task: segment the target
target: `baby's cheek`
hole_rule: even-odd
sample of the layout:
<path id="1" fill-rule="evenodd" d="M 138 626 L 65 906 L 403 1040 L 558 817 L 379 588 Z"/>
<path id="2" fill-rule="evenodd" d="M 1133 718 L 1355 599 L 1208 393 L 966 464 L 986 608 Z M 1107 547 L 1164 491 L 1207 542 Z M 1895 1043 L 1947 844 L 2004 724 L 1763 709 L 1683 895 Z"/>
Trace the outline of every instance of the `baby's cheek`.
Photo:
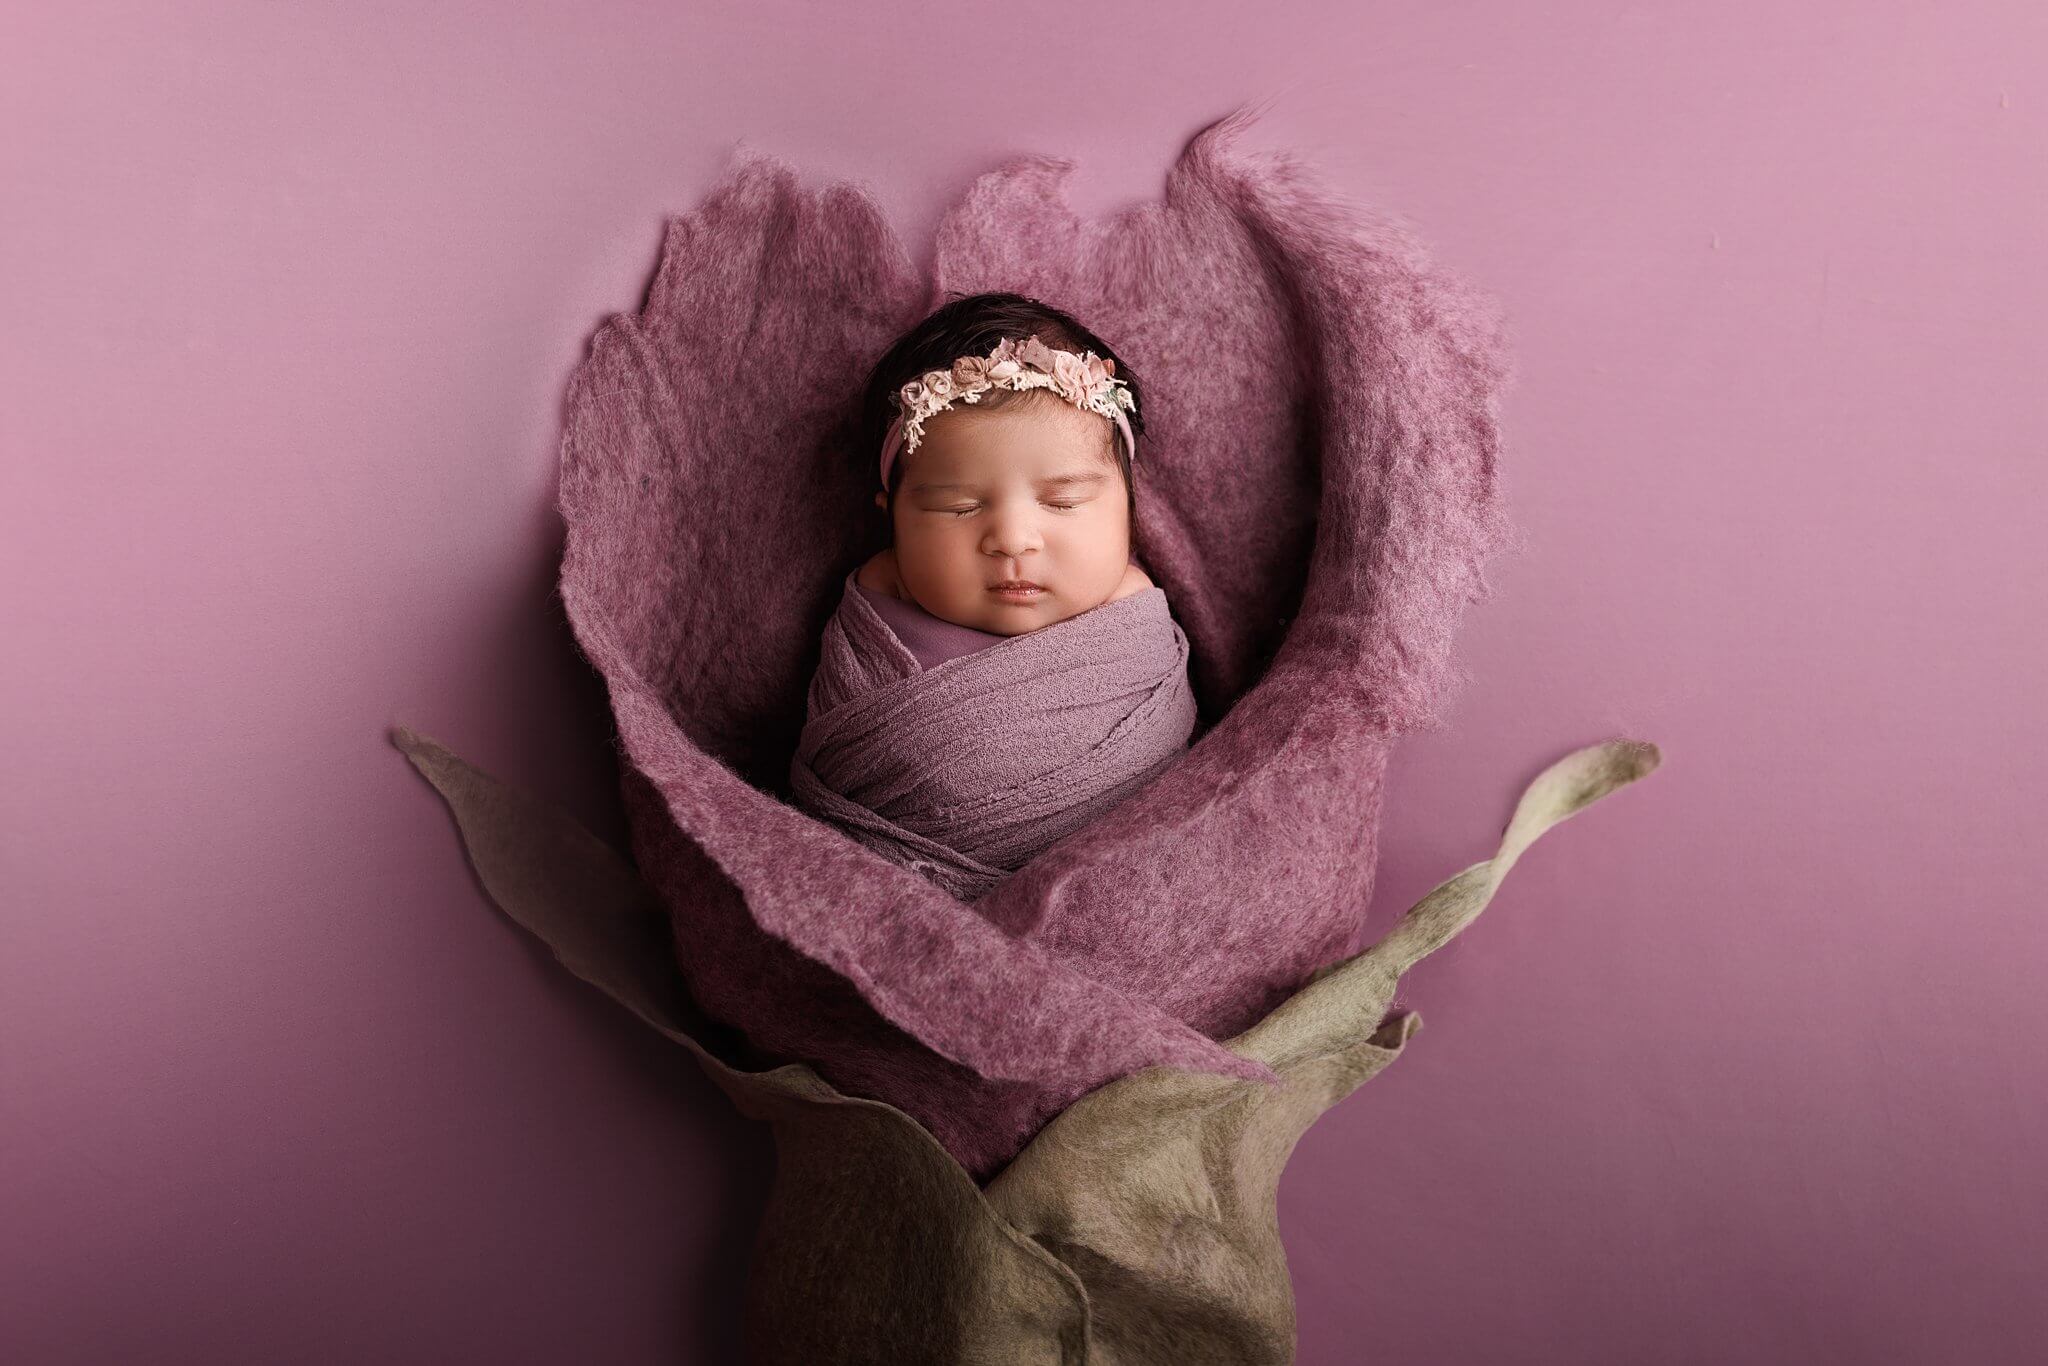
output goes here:
<path id="1" fill-rule="evenodd" d="M 1108 600 L 1113 601 L 1141 592 L 1148 585 L 1134 563 L 1125 566 L 1121 579 Z"/>

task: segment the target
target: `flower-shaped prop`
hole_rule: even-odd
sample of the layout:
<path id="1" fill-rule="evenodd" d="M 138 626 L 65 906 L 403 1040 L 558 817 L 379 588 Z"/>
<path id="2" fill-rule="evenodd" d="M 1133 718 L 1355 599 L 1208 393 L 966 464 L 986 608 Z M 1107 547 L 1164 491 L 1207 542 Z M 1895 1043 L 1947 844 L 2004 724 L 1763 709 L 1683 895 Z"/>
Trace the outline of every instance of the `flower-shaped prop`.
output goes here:
<path id="1" fill-rule="evenodd" d="M 1407 953 L 1446 922 L 1417 912 L 1362 960 L 1386 762 L 1399 734 L 1435 723 L 1459 615 L 1486 592 L 1480 566 L 1511 539 L 1496 481 L 1497 399 L 1509 373 L 1493 304 L 1441 269 L 1396 221 L 1334 196 L 1285 155 L 1240 153 L 1241 112 L 1199 133 L 1170 174 L 1163 201 L 1083 222 L 1063 202 L 1067 161 L 1029 156 L 982 177 L 939 226 L 933 281 L 921 279 L 869 194 L 843 183 L 809 193 L 780 161 L 748 156 L 697 211 L 673 218 L 644 306 L 605 323 L 572 381 L 561 453 L 562 599 L 580 646 L 605 679 L 618 732 L 632 868 L 560 829 L 546 837 L 495 796 L 462 816 L 471 848 L 492 847 L 554 897 L 544 933 L 576 968 L 625 999 L 661 982 L 735 1037 L 752 1079 L 699 1055 L 743 1107 L 777 1123 L 785 1174 L 768 1236 L 794 1247 L 851 1236 L 864 1245 L 834 1286 L 770 1253 L 757 1276 L 767 1293 L 801 1284 L 821 1323 L 939 1294 L 926 1348 L 876 1359 L 1015 1360 L 1000 1333 L 1050 1333 L 1072 1360 L 1210 1360 L 1131 1345 L 1244 1332 L 1276 1351 L 1286 1274 L 1252 1204 L 1217 1225 L 1216 1189 L 1165 1230 L 1132 1219 L 1176 1180 L 1265 1184 L 1306 1120 L 1398 1050 L 1407 1028 L 1378 1014 Z M 965 901 L 790 804 L 786 784 L 820 636 L 849 569 L 880 547 L 870 502 L 876 465 L 852 430 L 867 364 L 938 301 L 990 288 L 1034 294 L 1085 318 L 1145 380 L 1146 450 L 1136 469 L 1136 549 L 1187 634 L 1198 719 L 1189 750 L 1115 806 Z M 855 1231 L 801 1227 L 820 1199 L 847 1210 L 849 1168 L 916 1216 Z M 1241 1124 L 1249 1175 L 1198 1174 L 1181 1137 Z M 1640 747 L 1602 751 L 1560 781 L 1581 798 L 1655 760 Z M 613 929 L 612 904 L 645 909 L 629 952 L 583 952 Z M 924 1219 L 954 1232 L 958 1265 L 934 1274 Z M 1104 1309 L 1120 1276 L 1169 1298 Z M 1181 1266 L 1232 1255 L 1240 1271 L 1210 1280 Z M 971 1351 L 936 1326 L 974 1317 Z M 881 1296 L 863 1310 L 833 1288 Z"/>
<path id="2" fill-rule="evenodd" d="M 695 1000 L 770 1056 L 807 1063 L 842 1091 L 888 1101 L 920 1120 L 972 1173 L 986 1177 L 1079 1095 L 1150 1065 L 1275 1081 L 1270 1069 L 1223 1046 L 1324 965 L 1358 949 L 1372 887 L 1383 770 L 1398 733 L 1432 722 L 1459 614 L 1482 593 L 1481 561 L 1509 540 L 1496 483 L 1496 398 L 1507 369 L 1491 304 L 1430 263 L 1420 243 L 1386 217 L 1342 204 L 1284 156 L 1233 153 L 1245 117 L 1235 114 L 1197 135 L 1170 176 L 1164 201 L 1084 223 L 1062 201 L 1069 162 L 1030 156 L 982 177 L 940 223 L 932 285 L 920 279 L 871 196 L 847 183 L 809 193 L 785 164 L 751 155 L 693 212 L 673 218 L 645 305 L 600 327 L 568 393 L 559 500 L 567 528 L 559 591 L 580 645 L 606 681 L 619 735 L 635 862 L 672 916 L 680 965 Z M 887 860 L 785 800 L 819 635 L 848 569 L 878 548 L 871 461 L 853 447 L 849 421 L 872 358 L 947 294 L 993 288 L 1036 294 L 1088 320 L 1146 380 L 1148 437 L 1137 483 L 1137 549 L 1188 636 L 1199 718 L 1189 752 L 1104 818 L 1058 841 L 970 902 Z"/>
<path id="3" fill-rule="evenodd" d="M 743 1327 L 753 1366 L 802 1366 L 851 1360 L 946 1366 L 1042 1361 L 1109 1366 L 1283 1366 L 1293 1360 L 1294 1302 L 1275 1212 L 1278 1178 L 1299 1137 L 1322 1113 L 1395 1060 L 1423 1022 L 1413 1010 L 1388 1011 L 1402 974 L 1479 915 L 1520 853 L 1548 828 L 1658 766 L 1655 746 L 1621 739 L 1579 750 L 1552 764 L 1525 789 L 1495 854 L 1436 886 L 1369 949 L 1325 967 L 1310 983 L 1226 1047 L 1273 1070 L 1280 1084 L 1152 1067 L 1086 1094 L 1057 1117 L 985 1186 L 979 1186 L 925 1128 L 895 1106 L 841 1093 L 802 1063 L 751 1071 L 722 1058 L 690 1031 L 706 1032 L 665 944 L 667 910 L 626 861 L 561 810 L 505 786 L 432 741 L 401 728 L 394 739 L 449 803 L 488 895 L 574 971 L 686 1048 L 743 1112 L 775 1128 L 777 1171 L 748 1281 Z"/>

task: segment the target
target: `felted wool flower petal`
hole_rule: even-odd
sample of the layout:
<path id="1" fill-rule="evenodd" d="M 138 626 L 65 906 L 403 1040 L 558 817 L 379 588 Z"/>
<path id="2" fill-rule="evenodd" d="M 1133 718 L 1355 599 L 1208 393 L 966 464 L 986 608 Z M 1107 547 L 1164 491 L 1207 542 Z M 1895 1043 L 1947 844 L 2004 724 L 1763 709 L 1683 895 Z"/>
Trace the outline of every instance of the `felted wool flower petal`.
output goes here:
<path id="1" fill-rule="evenodd" d="M 450 804 L 475 867 L 493 900 L 579 974 L 688 1049 L 742 1111 L 775 1126 L 777 1174 L 746 1288 L 746 1339 L 755 1366 L 851 1359 L 938 1364 L 1055 1361 L 1111 1366 L 1290 1363 L 1294 1349 L 1293 1299 L 1274 1201 L 1280 1175 L 1300 1135 L 1326 1110 L 1391 1063 L 1422 1025 L 1419 1014 L 1388 1010 L 1402 974 L 1479 915 L 1522 850 L 1553 825 L 1656 768 L 1656 747 L 1622 739 L 1576 751 L 1550 766 L 1525 790 L 1495 855 L 1438 885 L 1372 948 L 1333 965 L 1228 1046 L 1277 1070 L 1280 1087 L 1170 1068 L 1147 1069 L 1084 1096 L 1056 1118 L 983 1189 L 913 1117 L 880 1101 L 842 1094 L 802 1064 L 750 1071 L 702 1043 L 676 966 L 660 951 L 666 910 L 627 863 L 560 810 L 506 787 L 431 741 L 401 729 L 393 739 Z"/>
<path id="2" fill-rule="evenodd" d="M 941 223 L 929 290 L 865 192 L 841 183 L 812 194 L 778 161 L 749 157 L 698 211 L 673 219 L 645 306 L 607 322 L 572 382 L 562 453 L 563 600 L 582 648 L 606 678 L 622 744 L 635 860 L 667 908 L 691 994 L 774 1056 L 810 1062 L 834 1086 L 901 1106 L 974 1172 L 991 1172 L 1079 1094 L 1150 1065 L 1276 1080 L 1220 1044 L 1358 944 L 1371 891 L 1384 763 L 1399 732 L 1433 723 L 1458 614 L 1484 591 L 1480 563 L 1508 540 L 1495 479 L 1496 397 L 1508 374 L 1493 306 L 1431 263 L 1422 245 L 1387 216 L 1341 201 L 1285 156 L 1240 153 L 1237 114 L 1191 141 L 1159 202 L 1086 223 L 1063 203 L 1069 161 L 1027 157 L 983 177 Z M 875 548 L 871 459 L 853 447 L 849 422 L 868 363 L 948 291 L 1013 288 L 1070 308 L 1119 348 L 1148 385 L 1148 433 L 1137 484 L 1137 549 L 1188 634 L 1201 719 L 1188 754 L 1103 819 L 1056 844 L 968 904 L 791 807 L 781 789 L 820 632 L 846 572 Z"/>

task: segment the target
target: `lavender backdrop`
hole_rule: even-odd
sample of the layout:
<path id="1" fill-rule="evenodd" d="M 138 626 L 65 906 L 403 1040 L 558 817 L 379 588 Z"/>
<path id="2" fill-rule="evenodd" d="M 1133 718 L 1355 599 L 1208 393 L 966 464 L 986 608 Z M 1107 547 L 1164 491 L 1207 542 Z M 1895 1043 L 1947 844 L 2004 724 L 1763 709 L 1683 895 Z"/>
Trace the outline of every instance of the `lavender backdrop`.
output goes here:
<path id="1" fill-rule="evenodd" d="M 552 967 L 483 901 L 438 802 L 381 735 L 401 718 L 619 837 L 603 709 L 554 604 L 553 446 L 563 382 L 598 321 L 639 301 L 667 213 L 693 205 L 742 138 L 825 175 L 870 179 L 923 260 L 936 214 L 974 175 L 1023 150 L 1078 156 L 1083 212 L 1152 196 L 1186 135 L 1245 98 L 1275 97 L 1261 125 L 1357 193 L 1408 214 L 1449 263 L 1505 299 L 1519 338 L 1505 477 L 1530 545 L 1466 625 L 1467 687 L 1445 732 L 1408 741 L 1393 769 L 1375 921 L 1490 850 L 1520 784 L 1565 749 L 1619 732 L 1657 741 L 1664 769 L 1532 849 L 1480 924 L 1409 978 L 1428 1029 L 1400 1064 L 1309 1132 L 1281 1189 L 1307 1366 L 1373 1357 L 1438 1364 L 2023 1361 L 2048 1329 L 2036 1279 L 2048 1242 L 2040 856 L 2048 367 L 2048 14 L 2034 4 L 1129 5 L 1072 8 L 244 3 L 16 7 L 0 19 L 0 761 L 0 1356 L 23 1362 L 734 1362 L 731 1305 L 770 1165 L 763 1139 L 681 1054 Z"/>

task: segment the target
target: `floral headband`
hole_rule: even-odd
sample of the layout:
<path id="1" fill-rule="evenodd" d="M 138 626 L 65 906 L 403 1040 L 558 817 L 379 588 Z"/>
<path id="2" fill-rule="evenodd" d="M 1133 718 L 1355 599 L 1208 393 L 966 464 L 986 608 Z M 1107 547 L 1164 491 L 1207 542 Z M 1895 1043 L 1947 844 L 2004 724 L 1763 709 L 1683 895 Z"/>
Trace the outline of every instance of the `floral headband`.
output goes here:
<path id="1" fill-rule="evenodd" d="M 930 370 L 904 385 L 890 399 L 899 412 L 889 429 L 880 458 L 880 476 L 885 490 L 898 449 L 914 451 L 921 440 L 924 421 L 956 402 L 976 403 L 988 390 L 1046 388 L 1077 406 L 1112 419 L 1123 436 L 1125 448 L 1135 460 L 1135 442 L 1124 412 L 1136 410 L 1127 382 L 1113 377 L 1114 361 L 1098 357 L 1091 351 L 1080 353 L 1054 348 L 1033 337 L 1018 341 L 1006 338 L 985 356 L 961 356 L 947 368 Z"/>

